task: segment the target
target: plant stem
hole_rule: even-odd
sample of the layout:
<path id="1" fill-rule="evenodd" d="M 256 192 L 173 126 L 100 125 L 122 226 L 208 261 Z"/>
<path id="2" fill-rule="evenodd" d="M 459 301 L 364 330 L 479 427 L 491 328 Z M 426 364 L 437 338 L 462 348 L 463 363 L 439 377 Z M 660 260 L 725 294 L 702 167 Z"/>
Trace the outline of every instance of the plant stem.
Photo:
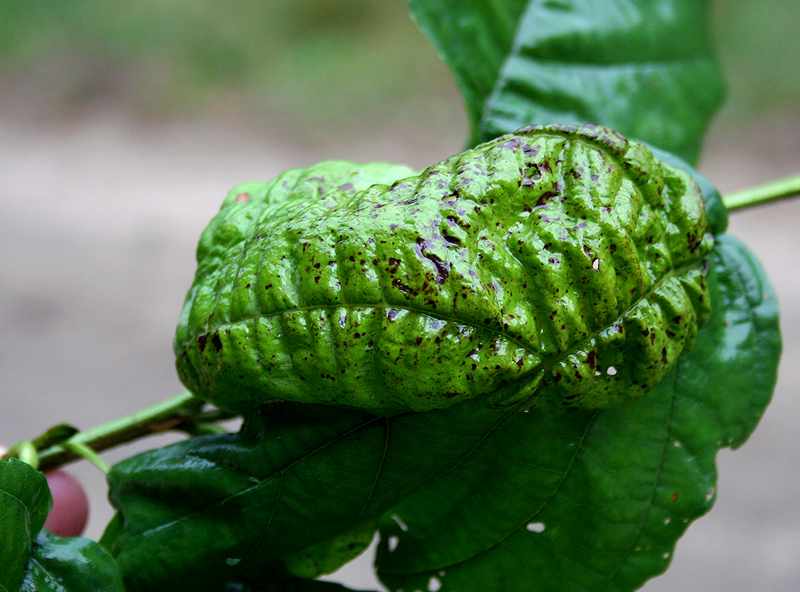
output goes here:
<path id="1" fill-rule="evenodd" d="M 39 470 L 43 471 L 57 467 L 85 456 L 79 452 L 87 448 L 95 453 L 136 439 L 143 436 L 176 429 L 190 432 L 198 422 L 199 413 L 204 403 L 188 391 L 184 391 L 176 396 L 121 418 L 116 419 L 86 431 L 75 434 L 62 444 L 56 444 L 39 452 Z"/>
<path id="2" fill-rule="evenodd" d="M 792 176 L 772 181 L 762 185 L 746 189 L 725 195 L 722 199 L 724 204 L 729 211 L 752 207 L 779 200 L 793 197 L 800 196 L 800 175 Z"/>

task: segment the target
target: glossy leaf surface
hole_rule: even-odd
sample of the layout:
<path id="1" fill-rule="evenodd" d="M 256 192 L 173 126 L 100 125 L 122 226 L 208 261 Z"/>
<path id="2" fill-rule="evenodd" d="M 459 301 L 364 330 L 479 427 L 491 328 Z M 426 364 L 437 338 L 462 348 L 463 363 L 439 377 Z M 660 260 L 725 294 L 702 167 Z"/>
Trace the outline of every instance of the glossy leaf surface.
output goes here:
<path id="1" fill-rule="evenodd" d="M 277 400 L 340 405 L 386 414 L 445 408 L 474 397 L 487 397 L 492 405 L 507 406 L 534 396 L 536 404 L 604 408 L 622 405 L 647 393 L 690 345 L 708 313 L 703 261 L 711 246 L 700 190 L 687 173 L 658 162 L 644 146 L 602 127 L 533 126 L 461 153 L 415 176 L 369 186 L 380 173 L 395 179 L 399 169 L 332 162 L 286 173 L 267 185 L 234 189 L 200 241 L 198 273 L 184 309 L 175 342 L 179 375 L 188 389 L 218 405 L 240 411 Z"/>
<path id="2" fill-rule="evenodd" d="M 98 543 L 85 538 L 59 538 L 43 529 L 34 543 L 24 579 L 20 592 L 125 592 L 121 576 L 113 559 Z"/>
<path id="3" fill-rule="evenodd" d="M 121 576 L 115 562 L 99 544 L 84 538 L 59 538 L 42 528 L 52 505 L 52 499 L 45 475 L 15 458 L 8 461 L 0 461 L 0 585 L 0 592 L 83 592 L 89 590 L 93 592 L 124 592 Z"/>
<path id="4" fill-rule="evenodd" d="M 510 415 L 459 466 L 394 508 L 384 521 L 378 559 L 379 575 L 392 590 L 426 589 L 433 580 L 441 592 L 505 592 L 632 590 L 667 568 L 675 543 L 690 522 L 711 508 L 715 494 L 715 454 L 720 447 L 741 445 L 754 428 L 773 392 L 780 349 L 775 295 L 757 261 L 738 241 L 723 235 L 712 253 L 709 282 L 714 308 L 709 323 L 700 333 L 697 344 L 646 398 L 617 410 L 587 411 L 534 410 Z"/>
<path id="5" fill-rule="evenodd" d="M 116 466 L 110 475 L 112 497 L 125 519 L 113 548 L 130 590 L 190 590 L 241 577 L 264 583 L 286 576 L 281 558 L 385 515 L 380 562 L 382 578 L 394 588 L 413 589 L 434 583 L 464 592 L 492 590 L 494 578 L 520 591 L 568 574 L 574 590 L 599 590 L 610 581 L 619 590 L 631 590 L 666 567 L 673 546 L 690 521 L 711 508 L 715 478 L 714 455 L 718 447 L 740 445 L 757 423 L 774 385 L 779 347 L 775 298 L 757 263 L 737 241 L 723 236 L 711 256 L 710 287 L 716 307 L 696 346 L 649 396 L 618 410 L 490 408 L 473 399 L 445 410 L 380 417 L 348 409 L 285 403 L 265 405 L 249 416 L 240 435 L 201 437 L 134 457 Z M 742 397 L 741 382 L 751 386 Z"/>
<path id="6" fill-rule="evenodd" d="M 445 410 L 381 417 L 353 410 L 316 405 L 280 403 L 265 405 L 248 415 L 240 434 L 200 437 L 132 457 L 115 466 L 109 475 L 110 495 L 122 518 L 113 540 L 107 540 L 125 577 L 128 590 L 191 590 L 240 577 L 261 583 L 285 574 L 282 558 L 375 521 L 389 508 L 463 459 L 509 410 L 488 409 L 478 398 Z"/>
<path id="7" fill-rule="evenodd" d="M 52 505 L 52 498 L 44 475 L 27 464 L 15 459 L 0 462 L 0 557 L 2 561 L 0 572 L 0 590 L 4 592 L 15 592 L 19 590 L 30 554 L 33 541 L 41 530 Z"/>
<path id="8" fill-rule="evenodd" d="M 450 67 L 466 103 L 472 130 L 472 146 L 529 123 L 601 124 L 674 153 L 693 164 L 696 160 L 702 135 L 723 97 L 721 74 L 712 52 L 707 24 L 708 3 L 701 0 L 509 0 L 497 2 L 428 0 L 409 0 L 415 18 Z"/>

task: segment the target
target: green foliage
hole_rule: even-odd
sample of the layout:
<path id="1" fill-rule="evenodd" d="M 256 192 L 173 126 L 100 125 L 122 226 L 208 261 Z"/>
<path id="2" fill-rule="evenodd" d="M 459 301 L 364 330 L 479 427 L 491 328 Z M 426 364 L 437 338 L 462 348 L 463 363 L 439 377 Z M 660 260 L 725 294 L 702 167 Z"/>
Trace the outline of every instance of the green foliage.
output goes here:
<path id="1" fill-rule="evenodd" d="M 125 592 L 120 574 L 115 561 L 99 544 L 84 538 L 59 538 L 43 529 L 39 534 L 33 545 L 31 555 L 20 592 L 82 592 L 91 590 L 93 592 Z"/>
<path id="2" fill-rule="evenodd" d="M 248 415 L 240 435 L 199 438 L 141 455 L 117 465 L 110 475 L 112 499 L 121 512 L 123 527 L 113 547 L 131 590 L 155 590 L 164 585 L 187 590 L 204 583 L 241 578 L 264 582 L 287 576 L 281 559 L 380 520 L 382 541 L 378 558 L 379 576 L 393 589 L 425 588 L 433 577 L 444 590 L 547 590 L 567 580 L 575 591 L 597 590 L 610 581 L 618 590 L 632 590 L 667 567 L 675 543 L 690 521 L 705 513 L 713 502 L 715 475 L 714 457 L 719 447 L 740 445 L 754 427 L 772 393 L 780 347 L 775 296 L 756 261 L 736 239 L 723 235 L 708 260 L 712 315 L 695 346 L 647 397 L 616 410 L 586 410 L 532 407 L 531 401 L 500 409 L 476 398 L 443 410 L 383 417 L 338 407 L 282 403 L 267 404 Z M 714 191 L 705 195 L 710 211 L 719 211 L 718 197 Z M 733 396 L 742 380 L 752 386 L 746 396 Z M 210 566 L 198 574 L 196 565 Z"/>
<path id="3" fill-rule="evenodd" d="M 109 472 L 110 497 L 118 512 L 99 544 L 83 539 L 57 539 L 42 529 L 52 502 L 44 475 L 16 460 L 0 463 L 0 591 L 103 590 L 151 591 L 346 592 L 340 585 L 307 579 L 334 570 L 363 549 L 376 529 L 380 532 L 377 573 L 390 590 L 435 589 L 445 592 L 630 592 L 667 567 L 676 542 L 690 522 L 709 510 L 716 494 L 715 452 L 744 443 L 770 400 L 780 351 L 776 297 L 758 262 L 739 242 L 725 234 L 726 212 L 715 189 L 678 157 L 694 160 L 704 128 L 720 97 L 720 81 L 705 31 L 705 3 L 685 0 L 457 3 L 411 0 L 417 19 L 454 70 L 471 118 L 473 148 L 415 176 L 406 167 L 330 162 L 235 188 L 200 240 L 197 275 L 176 335 L 179 375 L 197 394 L 245 415 L 240 432 L 199 436 L 126 459 Z M 578 122 L 615 126 L 653 148 L 602 127 L 566 125 Z M 68 436 L 62 426 L 45 437 L 55 443 Z M 513 135 L 491 138 L 537 121 Z"/>
<path id="4" fill-rule="evenodd" d="M 380 578 L 393 590 L 426 589 L 432 578 L 441 582 L 440 591 L 522 592 L 611 590 L 634 590 L 667 568 L 676 541 L 692 521 L 712 507 L 715 490 L 715 455 L 720 446 L 738 446 L 748 436 L 771 397 L 779 348 L 775 296 L 753 256 L 733 238 L 722 236 L 710 258 L 709 284 L 715 308 L 694 349 L 683 357 L 658 386 L 644 398 L 617 410 L 564 412 L 545 410 L 511 414 L 494 428 L 471 455 L 443 477 L 409 497 L 384 517 L 377 563 Z M 738 396 L 742 384 L 750 385 L 746 396 Z"/>
<path id="5" fill-rule="evenodd" d="M 601 3 L 591 0 L 542 2 L 519 0 L 504 2 L 450 2 L 443 0 L 409 0 L 416 18 L 451 68 L 464 97 L 472 128 L 471 144 L 483 142 L 528 123 L 599 124 L 611 127 L 630 137 L 649 142 L 692 163 L 696 161 L 703 132 L 722 99 L 722 80 L 711 50 L 706 22 L 707 2 L 695 0 L 629 0 Z"/>
<path id="6" fill-rule="evenodd" d="M 15 459 L 0 462 L 0 555 L 3 569 L 0 573 L 0 591 L 5 592 L 83 592 L 88 590 L 99 592 L 124 592 L 121 575 L 114 560 L 99 544 L 84 538 L 58 538 L 42 528 L 53 504 L 45 476 L 26 464 Z"/>
<path id="7" fill-rule="evenodd" d="M 52 500 L 44 476 L 28 465 L 15 459 L 6 462 L 0 461 L 0 536 L 0 557 L 2 557 L 3 569 L 0 573 L 0 591 L 9 592 L 18 590 L 30 555 L 32 543 L 42 528 L 52 504 Z"/>

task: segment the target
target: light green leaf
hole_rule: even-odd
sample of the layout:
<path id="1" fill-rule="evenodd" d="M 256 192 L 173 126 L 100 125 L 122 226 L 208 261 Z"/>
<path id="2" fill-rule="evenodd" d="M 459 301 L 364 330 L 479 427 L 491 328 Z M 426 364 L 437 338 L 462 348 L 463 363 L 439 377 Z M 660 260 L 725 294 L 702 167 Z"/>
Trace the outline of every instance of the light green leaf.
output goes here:
<path id="1" fill-rule="evenodd" d="M 520 411 L 499 425 L 463 463 L 391 510 L 383 521 L 378 560 L 380 578 L 393 590 L 426 589 L 433 580 L 442 592 L 544 592 L 631 591 L 667 567 L 675 544 L 690 522 L 709 510 L 715 497 L 715 454 L 720 447 L 741 445 L 754 428 L 772 394 L 780 348 L 775 295 L 756 260 L 738 241 L 723 235 L 712 253 L 709 281 L 714 312 L 692 351 L 684 356 L 656 389 L 643 399 L 617 410 L 567 412 L 546 410 Z"/>
<path id="2" fill-rule="evenodd" d="M 398 167 L 331 161 L 285 173 L 268 183 L 233 190 L 203 236 L 198 253 L 198 270 L 175 336 L 178 374 L 186 387 L 199 397 L 240 413 L 265 402 L 284 401 L 340 405 L 385 414 L 443 408 L 480 396 L 501 407 L 534 395 L 538 404 L 600 408 L 620 406 L 647 393 L 693 341 L 708 312 L 703 269 L 713 241 L 706 224 L 702 196 L 688 174 L 662 164 L 641 144 L 600 126 L 529 126 L 448 158 L 417 175 L 392 181 Z M 375 168 L 389 175 L 373 186 Z"/>
<path id="3" fill-rule="evenodd" d="M 641 139 L 695 163 L 704 131 L 722 99 L 723 91 L 719 67 L 713 56 L 707 24 L 708 2 L 701 0 L 528 0 L 450 2 L 443 0 L 409 0 L 415 18 L 451 68 L 466 103 L 471 125 L 471 145 L 477 144 L 531 123 L 596 124 L 610 126 L 630 137 Z"/>

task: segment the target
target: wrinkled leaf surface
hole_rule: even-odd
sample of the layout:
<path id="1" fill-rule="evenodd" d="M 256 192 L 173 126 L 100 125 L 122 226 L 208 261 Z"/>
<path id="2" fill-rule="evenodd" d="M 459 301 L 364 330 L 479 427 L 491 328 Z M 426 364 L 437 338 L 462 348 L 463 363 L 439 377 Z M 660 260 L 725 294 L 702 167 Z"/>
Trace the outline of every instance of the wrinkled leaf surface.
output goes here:
<path id="1" fill-rule="evenodd" d="M 177 330 L 175 347 L 180 378 L 194 394 L 236 411 L 274 400 L 341 405 L 385 414 L 445 408 L 474 397 L 487 397 L 501 407 L 534 396 L 538 404 L 602 408 L 619 406 L 648 392 L 692 342 L 708 313 L 703 261 L 713 242 L 706 226 L 700 190 L 687 173 L 662 164 L 642 145 L 603 127 L 532 126 L 458 154 L 415 176 L 369 187 L 377 165 L 361 168 L 350 163 L 332 162 L 286 173 L 269 184 L 234 190 L 205 232 L 198 253 L 198 271 Z"/>

